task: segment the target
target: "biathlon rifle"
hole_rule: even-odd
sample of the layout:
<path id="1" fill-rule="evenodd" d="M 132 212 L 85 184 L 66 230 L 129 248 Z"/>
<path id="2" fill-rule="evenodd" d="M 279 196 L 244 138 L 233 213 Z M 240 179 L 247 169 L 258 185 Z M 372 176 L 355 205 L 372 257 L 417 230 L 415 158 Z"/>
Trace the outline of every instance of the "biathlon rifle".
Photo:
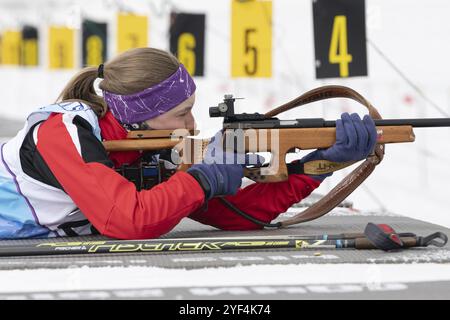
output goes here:
<path id="1" fill-rule="evenodd" d="M 406 119 L 382 119 L 378 111 L 359 93 L 348 87 L 331 85 L 314 89 L 285 104 L 266 113 L 236 114 L 234 108 L 235 98 L 231 95 L 226 95 L 223 102 L 209 110 L 210 117 L 224 117 L 223 128 L 224 148 L 229 151 L 229 147 L 246 153 L 271 152 L 270 164 L 261 167 L 245 168 L 245 176 L 257 182 L 280 182 L 288 179 L 289 173 L 323 174 L 342 169 L 356 162 L 336 163 L 325 160 L 309 161 L 301 167 L 296 163 L 295 168 L 286 163 L 286 154 L 297 149 L 303 150 L 325 148 L 332 146 L 336 140 L 336 121 L 328 121 L 320 118 L 283 120 L 274 117 L 281 113 L 309 103 L 332 98 L 349 98 L 361 104 L 367 108 L 377 127 L 377 144 L 373 153 L 337 185 L 328 195 L 306 210 L 302 214 L 280 223 L 277 227 L 308 221 L 319 217 L 330 211 L 341 202 L 366 179 L 383 159 L 385 151 L 384 144 L 414 142 L 415 138 L 413 128 L 422 127 L 450 127 L 450 118 Z M 104 141 L 106 151 L 157 150 L 175 148 L 180 151 L 181 159 L 178 169 L 185 171 L 194 163 L 201 161 L 210 140 L 191 137 L 185 129 L 182 134 L 176 130 L 146 130 L 130 132 L 127 139 L 116 141 Z"/>

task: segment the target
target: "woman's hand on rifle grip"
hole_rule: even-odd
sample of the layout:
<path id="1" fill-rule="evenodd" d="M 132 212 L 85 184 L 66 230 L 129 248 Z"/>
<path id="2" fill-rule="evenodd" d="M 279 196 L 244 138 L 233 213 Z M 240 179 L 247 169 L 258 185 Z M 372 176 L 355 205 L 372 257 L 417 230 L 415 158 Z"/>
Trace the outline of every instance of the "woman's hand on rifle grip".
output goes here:
<path id="1" fill-rule="evenodd" d="M 365 115 L 361 121 L 361 119 L 358 114 L 354 113 L 353 114 L 343 113 L 340 120 L 339 118 L 336 122 L 336 141 L 334 145 L 326 149 L 319 149 L 307 155 L 300 160 L 301 163 L 304 163 L 315 160 L 326 160 L 339 163 L 351 161 L 358 161 L 367 158 L 369 154 L 373 152 L 377 139 L 377 132 L 374 121 L 369 115 Z M 311 175 L 311 177 L 321 181 L 332 174 L 316 175 Z"/>

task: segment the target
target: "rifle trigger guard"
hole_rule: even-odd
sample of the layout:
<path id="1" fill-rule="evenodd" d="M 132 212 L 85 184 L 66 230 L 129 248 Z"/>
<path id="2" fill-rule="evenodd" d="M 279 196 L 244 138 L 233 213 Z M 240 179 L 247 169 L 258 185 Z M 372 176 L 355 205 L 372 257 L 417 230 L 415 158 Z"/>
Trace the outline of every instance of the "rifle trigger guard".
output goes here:
<path id="1" fill-rule="evenodd" d="M 261 174 L 261 168 L 244 168 L 244 176 L 256 182 L 260 182 L 259 181 L 263 182 L 265 178 L 266 177 Z"/>

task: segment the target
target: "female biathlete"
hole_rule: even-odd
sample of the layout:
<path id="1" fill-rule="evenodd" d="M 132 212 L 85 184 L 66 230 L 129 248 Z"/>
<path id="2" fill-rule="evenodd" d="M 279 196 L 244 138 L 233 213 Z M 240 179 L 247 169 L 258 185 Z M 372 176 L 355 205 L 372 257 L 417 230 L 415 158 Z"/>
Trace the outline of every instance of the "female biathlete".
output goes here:
<path id="1" fill-rule="evenodd" d="M 196 126 L 192 111 L 195 100 L 195 83 L 181 63 L 170 53 L 152 48 L 140 48 L 127 51 L 101 66 L 85 68 L 68 83 L 62 92 L 57 103 L 42 107 L 29 115 L 23 129 L 13 138 L 1 146 L 0 181 L 0 238 L 6 239 L 68 236 L 98 234 L 121 239 L 155 238 L 171 230 L 185 217 L 225 230 L 242 230 L 259 229 L 261 226 L 236 214 L 215 197 L 222 196 L 239 209 L 264 222 L 269 222 L 311 193 L 326 176 L 311 176 L 291 173 L 287 181 L 275 183 L 255 183 L 241 189 L 244 165 L 238 164 L 202 163 L 193 165 L 187 172 L 178 171 L 167 180 L 148 190 L 140 190 L 114 170 L 125 163 L 132 163 L 141 156 L 138 152 L 121 152 L 107 153 L 101 141 L 124 139 L 128 131 L 138 129 L 192 129 Z M 299 161 L 322 159 L 338 162 L 364 159 L 373 151 L 376 141 L 376 130 L 373 120 L 367 115 L 361 120 L 358 115 L 344 113 L 337 122 L 336 142 L 331 148 L 314 151 Z M 98 78 L 103 79 L 98 84 L 104 96 L 96 95 L 94 83 Z"/>

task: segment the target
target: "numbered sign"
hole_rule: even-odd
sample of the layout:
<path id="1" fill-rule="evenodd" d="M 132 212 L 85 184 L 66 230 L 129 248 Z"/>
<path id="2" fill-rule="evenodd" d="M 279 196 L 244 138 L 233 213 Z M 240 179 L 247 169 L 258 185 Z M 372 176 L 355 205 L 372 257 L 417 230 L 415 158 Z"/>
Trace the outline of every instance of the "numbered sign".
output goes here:
<path id="1" fill-rule="evenodd" d="M 69 28 L 63 27 L 50 27 L 49 32 L 49 46 L 48 50 L 49 54 L 49 69 L 59 69 L 74 68 L 74 30 Z"/>
<path id="2" fill-rule="evenodd" d="M 313 0 L 314 36 L 316 67 L 316 78 L 327 78 L 361 76 L 367 76 L 367 71 L 366 36 L 365 27 L 365 1 L 361 0 L 357 1 L 353 0 Z"/>
<path id="3" fill-rule="evenodd" d="M 82 62 L 83 66 L 97 66 L 101 64 L 106 61 L 107 47 L 107 23 L 99 23 L 92 21 L 88 20 L 84 20 L 82 26 Z"/>
<path id="4" fill-rule="evenodd" d="M 231 73 L 232 77 L 271 77 L 272 73 L 272 1 L 264 0 L 252 0 L 248 1 L 232 0 L 232 32 L 231 69 Z"/>
<path id="5" fill-rule="evenodd" d="M 204 50 L 205 46 L 204 42 L 205 28 L 205 14 L 200 14 L 171 13 L 170 38 L 170 51 L 177 56 L 180 61 L 186 68 L 191 75 L 196 76 L 204 76 Z"/>
<path id="6" fill-rule="evenodd" d="M 117 49 L 119 53 L 120 53 L 133 48 L 144 47 L 148 47 L 148 18 L 145 16 L 141 16 L 129 14 L 119 13 L 118 16 L 118 22 L 117 26 L 118 30 Z"/>
<path id="7" fill-rule="evenodd" d="M 21 46 L 22 36 L 20 31 L 14 31 L 10 30 L 4 32 L 2 38 L 2 47 L 1 45 L 2 52 L 1 57 L 2 55 L 2 63 L 6 65 L 20 65 L 20 50 Z"/>
<path id="8" fill-rule="evenodd" d="M 38 35 L 37 28 L 30 26 L 25 26 L 22 30 L 22 35 L 21 58 L 21 64 L 25 66 L 37 66 L 39 63 Z"/>

